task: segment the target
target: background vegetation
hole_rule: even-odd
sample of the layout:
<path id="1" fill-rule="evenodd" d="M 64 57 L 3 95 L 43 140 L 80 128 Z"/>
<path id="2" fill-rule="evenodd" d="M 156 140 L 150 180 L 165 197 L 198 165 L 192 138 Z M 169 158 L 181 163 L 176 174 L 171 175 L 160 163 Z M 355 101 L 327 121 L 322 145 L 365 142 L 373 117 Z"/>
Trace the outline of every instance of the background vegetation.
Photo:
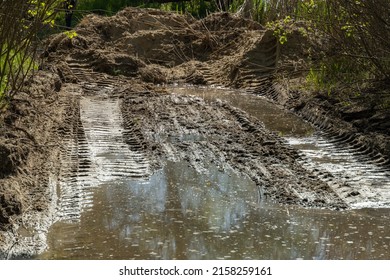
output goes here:
<path id="1" fill-rule="evenodd" d="M 14 0 L 12 1 L 1 1 L 0 4 L 0 112 L 7 104 L 22 86 L 24 81 L 36 66 L 34 60 L 39 42 L 37 35 L 44 26 L 51 27 L 54 23 L 55 8 L 59 5 L 57 0 Z"/>
<path id="2" fill-rule="evenodd" d="M 366 0 L 362 1 L 352 0 L 236 0 L 189 0 L 185 1 L 173 0 L 78 0 L 76 10 L 74 14 L 74 24 L 87 13 L 112 14 L 127 6 L 150 7 L 176 11 L 180 13 L 189 13 L 196 17 L 203 17 L 210 13 L 218 11 L 228 11 L 257 21 L 274 30 L 274 34 L 278 37 L 281 44 L 288 43 L 290 34 L 295 30 L 301 30 L 304 36 L 320 35 L 327 43 L 316 58 L 309 57 L 305 58 L 307 62 L 306 76 L 307 84 L 311 86 L 316 90 L 324 90 L 330 92 L 342 85 L 361 85 L 370 81 L 381 81 L 390 85 L 390 0 Z M 44 28 L 55 27 L 61 31 L 64 24 L 64 1 L 58 0 L 15 0 L 0 2 L 0 111 L 20 88 L 26 78 L 36 66 L 34 59 L 39 41 L 39 34 Z M 56 22 L 52 21 L 57 14 Z"/>

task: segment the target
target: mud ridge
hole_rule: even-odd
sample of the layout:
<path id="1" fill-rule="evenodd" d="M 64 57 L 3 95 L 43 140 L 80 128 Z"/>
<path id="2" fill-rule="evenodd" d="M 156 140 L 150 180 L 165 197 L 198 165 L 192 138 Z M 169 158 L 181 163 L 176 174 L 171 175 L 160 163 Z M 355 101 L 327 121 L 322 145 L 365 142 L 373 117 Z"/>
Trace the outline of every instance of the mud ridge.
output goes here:
<path id="1" fill-rule="evenodd" d="M 37 253 L 45 247 L 45 233 L 52 222 L 56 199 L 56 180 L 58 172 L 59 138 L 56 132 L 61 122 L 62 110 L 54 110 L 61 106 L 61 99 L 58 94 L 61 84 L 59 77 L 52 73 L 43 71 L 39 71 L 33 81 L 29 81 L 29 89 L 18 94 L 17 99 L 9 110 L 0 116 L 1 126 L 0 130 L 5 129 L 5 133 L 0 135 L 0 148 L 4 142 L 6 147 L 10 147 L 7 158 L 12 161 L 12 168 L 0 176 L 0 217 L 0 259 L 20 258 Z"/>
<path id="2" fill-rule="evenodd" d="M 279 137 L 266 131 L 262 123 L 252 118 L 245 113 L 225 103 L 206 104 L 202 99 L 189 97 L 165 95 L 159 96 L 154 95 L 146 97 L 125 97 L 126 113 L 127 118 L 139 117 L 142 124 L 144 136 L 157 151 L 156 155 L 174 161 L 185 161 L 200 172 L 207 172 L 207 162 L 213 163 L 223 169 L 230 165 L 237 172 L 241 172 L 248 175 L 262 190 L 264 197 L 268 197 L 283 203 L 292 203 L 316 207 L 345 208 L 346 206 L 342 200 L 335 195 L 328 185 L 317 179 L 315 175 L 307 172 L 296 160 L 299 156 L 296 151 L 288 146 Z"/>
<path id="3" fill-rule="evenodd" d="M 323 133 L 325 135 L 330 138 L 336 143 L 349 146 L 350 148 L 354 150 L 356 155 L 363 156 L 363 160 L 371 161 L 378 165 L 385 165 L 389 166 L 390 162 L 389 155 L 386 149 L 381 147 L 373 141 L 370 141 L 369 137 L 373 137 L 373 135 L 365 135 L 341 120 L 337 120 L 337 118 L 330 116 L 323 112 L 318 108 L 314 109 L 309 106 L 305 106 L 304 108 L 297 110 L 297 114 L 306 119 L 318 127 Z M 322 113 L 318 113 L 319 110 Z"/>

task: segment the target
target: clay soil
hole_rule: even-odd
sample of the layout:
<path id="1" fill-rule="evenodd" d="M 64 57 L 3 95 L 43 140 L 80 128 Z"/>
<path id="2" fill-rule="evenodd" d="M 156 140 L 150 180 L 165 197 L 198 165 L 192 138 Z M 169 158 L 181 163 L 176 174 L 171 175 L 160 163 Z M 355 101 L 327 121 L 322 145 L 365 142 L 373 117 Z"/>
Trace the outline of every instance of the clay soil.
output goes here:
<path id="1" fill-rule="evenodd" d="M 275 69 L 280 65 L 280 49 L 272 33 L 253 21 L 238 18 L 226 13 L 213 14 L 202 20 L 163 11 L 128 8 L 109 18 L 92 15 L 86 16 L 75 29 L 77 36 L 70 38 L 64 34 L 55 35 L 48 39 L 41 69 L 0 117 L 0 258 L 21 257 L 35 254 L 44 246 L 46 230 L 55 219 L 54 212 L 57 203 L 56 188 L 61 168 L 60 156 L 65 135 L 77 135 L 75 124 L 80 114 L 78 104 L 80 96 L 101 94 L 105 86 L 111 87 L 108 98 L 120 98 L 125 128 L 138 135 L 141 146 L 156 170 L 165 159 L 186 161 L 201 173 L 205 162 L 212 162 L 222 167 L 228 164 L 238 172 L 246 174 L 264 190 L 264 197 L 283 203 L 334 209 L 345 209 L 349 206 L 324 182 L 302 167 L 298 153 L 277 136 L 266 130 L 261 122 L 245 113 L 222 102 L 206 103 L 199 98 L 169 95 L 164 88 L 164 84 L 187 83 L 198 85 L 215 85 L 245 89 L 255 94 L 261 94 L 297 113 L 314 124 L 338 135 L 355 135 L 359 145 L 364 145 L 383 154 L 383 161 L 389 154 L 389 135 L 388 110 L 380 104 L 372 105 L 377 109 L 368 111 L 366 103 L 357 98 L 353 99 L 350 106 L 341 106 L 340 100 L 288 91 L 274 80 Z M 162 131 L 165 138 L 157 137 Z"/>

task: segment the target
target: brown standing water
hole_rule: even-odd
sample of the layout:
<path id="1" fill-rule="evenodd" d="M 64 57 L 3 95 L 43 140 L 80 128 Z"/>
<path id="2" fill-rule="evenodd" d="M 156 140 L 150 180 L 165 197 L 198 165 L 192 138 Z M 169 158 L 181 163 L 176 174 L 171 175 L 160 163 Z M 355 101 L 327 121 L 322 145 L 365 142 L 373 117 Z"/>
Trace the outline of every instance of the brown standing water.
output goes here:
<path id="1" fill-rule="evenodd" d="M 81 120 L 84 125 L 88 148 L 92 154 L 92 165 L 88 167 L 93 176 L 80 181 L 64 180 L 61 187 L 63 195 L 68 189 L 77 190 L 76 201 L 67 202 L 66 195 L 59 201 L 67 206 L 59 215 L 59 221 L 53 225 L 48 235 L 48 249 L 36 258 L 45 259 L 301 259 L 389 259 L 390 231 L 388 224 L 390 220 L 389 197 L 389 171 L 368 163 L 362 163 L 345 149 L 338 153 L 333 151 L 333 147 L 307 123 L 261 98 L 227 90 L 186 88 L 171 88 L 173 93 L 198 95 L 207 99 L 222 99 L 262 120 L 268 129 L 273 130 L 299 149 L 308 158 L 307 169 L 326 169 L 363 189 L 368 185 L 377 186 L 378 192 L 374 194 L 381 203 L 372 204 L 368 201 L 346 211 L 336 211 L 285 206 L 262 200 L 261 191 L 251 180 L 226 167 L 223 171 L 212 163 L 206 163 L 207 171 L 199 173 L 185 162 L 167 161 L 162 169 L 150 175 L 149 164 L 140 153 L 134 154 L 121 144 L 121 118 L 117 101 L 104 102 L 86 97 L 81 103 Z M 141 170 L 140 179 L 128 179 L 120 176 L 121 168 L 129 172 Z M 93 110 L 100 112 L 98 122 L 93 121 Z M 114 112 L 113 117 L 104 114 L 107 109 Z"/>

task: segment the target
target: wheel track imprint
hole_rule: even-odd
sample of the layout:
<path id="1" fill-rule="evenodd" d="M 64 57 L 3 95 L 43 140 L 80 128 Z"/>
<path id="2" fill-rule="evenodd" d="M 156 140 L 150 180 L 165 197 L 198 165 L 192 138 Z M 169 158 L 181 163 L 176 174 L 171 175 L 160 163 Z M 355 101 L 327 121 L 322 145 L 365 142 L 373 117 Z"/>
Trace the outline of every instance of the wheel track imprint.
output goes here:
<path id="1" fill-rule="evenodd" d="M 74 96 L 67 105 L 68 109 L 66 125 L 61 132 L 63 136 L 63 148 L 61 154 L 62 169 L 59 186 L 60 192 L 58 218 L 63 221 L 74 222 L 80 219 L 82 211 L 92 206 L 93 196 L 93 188 L 108 182 L 125 179 L 146 179 L 151 175 L 150 164 L 143 150 L 143 144 L 138 131 L 128 122 L 123 122 L 119 98 L 108 98 L 108 93 L 113 91 L 115 85 L 107 79 L 103 84 L 99 82 L 92 84 L 88 82 L 94 74 L 85 67 L 76 67 L 77 75 L 88 81 L 82 82 L 83 96 Z"/>

